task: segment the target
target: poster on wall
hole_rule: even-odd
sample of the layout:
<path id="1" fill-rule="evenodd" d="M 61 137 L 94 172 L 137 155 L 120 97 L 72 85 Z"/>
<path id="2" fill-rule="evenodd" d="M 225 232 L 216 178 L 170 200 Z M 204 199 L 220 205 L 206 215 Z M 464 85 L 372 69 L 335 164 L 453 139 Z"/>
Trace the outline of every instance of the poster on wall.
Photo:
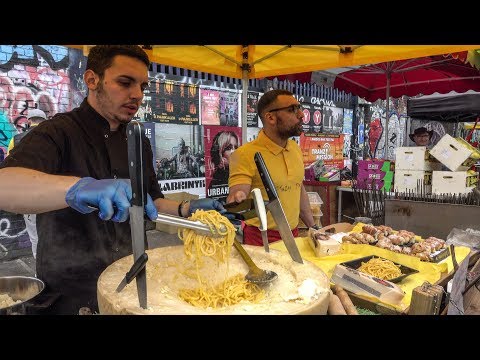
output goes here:
<path id="1" fill-rule="evenodd" d="M 352 125 L 353 117 L 353 109 L 344 109 L 343 114 L 343 133 L 352 135 L 353 133 Z"/>
<path id="2" fill-rule="evenodd" d="M 205 162 L 206 197 L 213 198 L 219 200 L 225 200 L 228 194 L 229 160 L 231 153 L 237 149 L 241 144 L 241 128 L 237 127 L 217 126 L 204 126 Z"/>
<path id="3" fill-rule="evenodd" d="M 220 95 L 219 91 L 208 89 L 200 89 L 200 105 L 201 109 L 200 118 L 202 125 L 220 125 Z"/>
<path id="4" fill-rule="evenodd" d="M 158 181 L 160 187 L 163 194 L 169 194 L 173 193 L 184 192 L 188 193 L 192 195 L 198 195 L 200 199 L 205 197 L 205 178 L 190 178 L 188 179 L 176 179 L 164 180 Z"/>
<path id="5" fill-rule="evenodd" d="M 257 127 L 248 127 L 247 130 L 247 142 L 249 142 L 254 140 L 258 137 L 259 131 L 260 133 L 261 128 Z"/>
<path id="6" fill-rule="evenodd" d="M 142 125 L 144 126 L 145 134 L 146 138 L 149 139 L 153 155 L 153 165 L 156 172 L 155 146 L 155 123 L 151 122 L 143 122 Z"/>
<path id="7" fill-rule="evenodd" d="M 151 104 L 151 99 L 150 92 L 147 88 L 144 92 L 144 96 L 141 104 L 139 107 L 137 112 L 132 119 L 141 122 L 152 122 L 153 120 L 153 114 Z"/>
<path id="8" fill-rule="evenodd" d="M 302 106 L 304 107 L 303 114 L 304 115 L 302 127 L 305 133 L 319 133 L 325 131 L 323 121 L 323 113 L 322 106 L 317 104 L 302 102 Z"/>
<path id="9" fill-rule="evenodd" d="M 220 125 L 224 126 L 239 127 L 239 93 L 232 91 L 220 91 Z"/>
<path id="10" fill-rule="evenodd" d="M 198 86 L 190 84 L 178 83 L 169 81 L 154 80 L 150 81 L 148 89 L 149 95 L 145 94 L 144 101 L 145 113 L 147 114 L 151 111 L 151 117 L 154 122 L 178 124 L 199 125 L 199 90 Z M 148 121 L 149 117 L 144 118 Z"/>
<path id="11" fill-rule="evenodd" d="M 343 131 L 343 108 L 336 107 L 332 106 L 325 106 L 323 110 L 323 131 L 329 133 L 333 133 L 338 134 Z"/>
<path id="12" fill-rule="evenodd" d="M 155 123 L 155 149 L 154 153 L 157 177 L 161 188 L 168 192 L 172 192 L 185 191 L 194 194 L 204 196 L 205 192 L 205 157 L 203 141 L 203 127 L 197 125 L 191 126 L 159 123 Z"/>
<path id="13" fill-rule="evenodd" d="M 309 133 L 313 132 L 313 124 L 311 124 L 311 113 L 313 106 L 312 104 L 308 103 L 302 103 L 303 108 L 303 112 L 302 127 L 304 133 Z"/>
<path id="14" fill-rule="evenodd" d="M 334 165 L 340 168 L 343 168 L 343 158 L 344 136 L 343 134 L 329 134 L 312 133 L 308 134 L 300 134 L 300 145 L 302 152 L 304 165 L 307 166 L 320 159 L 324 162 L 325 165 Z"/>
<path id="15" fill-rule="evenodd" d="M 261 122 L 257 113 L 257 105 L 258 101 L 262 94 L 258 92 L 248 91 L 247 98 L 247 127 L 261 127 L 264 125 L 260 126 L 259 121 Z"/>
<path id="16" fill-rule="evenodd" d="M 235 91 L 216 90 L 208 89 L 201 89 L 200 92 L 201 116 L 201 125 L 239 126 L 239 93 Z"/>
<path id="17" fill-rule="evenodd" d="M 364 129 L 365 131 L 364 124 L 362 123 L 358 125 L 358 133 L 357 140 L 359 145 L 363 145 L 364 143 Z"/>

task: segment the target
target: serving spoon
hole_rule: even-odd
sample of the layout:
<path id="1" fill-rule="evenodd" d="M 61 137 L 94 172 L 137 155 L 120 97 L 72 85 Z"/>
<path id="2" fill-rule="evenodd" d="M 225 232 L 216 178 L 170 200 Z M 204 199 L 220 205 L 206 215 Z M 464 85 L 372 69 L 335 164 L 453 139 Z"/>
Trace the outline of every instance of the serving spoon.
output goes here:
<path id="1" fill-rule="evenodd" d="M 245 279 L 249 282 L 257 284 L 264 284 L 274 280 L 279 276 L 275 272 L 261 269 L 254 263 L 252 259 L 239 242 L 238 240 L 234 239 L 233 244 L 235 248 L 238 252 L 249 268 L 249 272 L 246 274 Z"/>

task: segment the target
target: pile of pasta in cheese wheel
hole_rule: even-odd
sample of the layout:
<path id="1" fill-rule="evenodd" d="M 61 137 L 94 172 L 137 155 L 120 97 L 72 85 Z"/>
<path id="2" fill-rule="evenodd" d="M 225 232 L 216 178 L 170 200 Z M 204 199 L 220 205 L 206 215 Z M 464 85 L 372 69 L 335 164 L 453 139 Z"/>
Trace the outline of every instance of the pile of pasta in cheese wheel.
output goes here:
<path id="1" fill-rule="evenodd" d="M 267 254 L 262 247 L 244 245 L 245 249 L 260 268 L 276 272 L 278 276 L 277 280 L 262 286 L 265 295 L 258 301 L 243 300 L 237 303 L 215 307 L 205 307 L 193 306 L 178 295 L 182 292 L 189 289 L 193 290 L 198 287 L 196 273 L 197 269 L 193 261 L 185 256 L 183 246 L 162 247 L 147 251 L 149 258 L 146 266 L 147 280 L 147 310 L 139 307 L 135 280 L 128 284 L 119 294 L 115 290 L 133 263 L 133 256 L 124 257 L 107 267 L 98 279 L 97 292 L 100 314 L 326 314 L 330 295 L 328 276 L 320 269 L 306 260 L 303 265 L 292 261 L 288 253 L 272 250 Z M 200 271 L 202 277 L 212 284 L 220 284 L 225 281 L 225 273 L 230 278 L 236 275 L 243 277 L 247 274 L 248 268 L 236 250 L 232 250 L 228 262 L 221 263 L 210 258 L 204 258 Z"/>

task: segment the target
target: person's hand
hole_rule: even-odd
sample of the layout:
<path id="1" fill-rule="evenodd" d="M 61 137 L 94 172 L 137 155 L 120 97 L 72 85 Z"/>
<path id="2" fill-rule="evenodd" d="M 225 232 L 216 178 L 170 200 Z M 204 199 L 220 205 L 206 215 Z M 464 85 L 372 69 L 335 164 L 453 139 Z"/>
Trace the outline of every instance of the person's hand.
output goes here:
<path id="1" fill-rule="evenodd" d="M 210 210 L 215 210 L 217 211 L 228 219 L 235 224 L 236 222 L 235 218 L 233 214 L 225 214 L 227 211 L 221 202 L 213 199 L 207 198 L 202 199 L 194 200 L 190 200 L 189 216 L 194 213 L 197 209 Z"/>
<path id="2" fill-rule="evenodd" d="M 81 179 L 70 188 L 67 192 L 65 200 L 69 206 L 83 214 L 89 213 L 99 208 L 99 217 L 103 220 L 111 220 L 117 222 L 123 222 L 127 220 L 129 216 L 130 201 L 132 197 L 132 191 L 129 179 L 108 179 L 98 180 L 90 177 L 86 177 Z M 148 217 L 153 220 L 157 217 L 158 213 L 156 208 L 150 196 L 147 193 L 147 203 L 144 207 Z"/>
<path id="3" fill-rule="evenodd" d="M 247 199 L 247 194 L 244 192 L 240 190 L 239 190 L 235 192 L 234 197 L 233 197 L 235 202 L 239 203 Z"/>
<path id="4" fill-rule="evenodd" d="M 222 214 L 226 212 L 226 210 L 223 206 L 222 203 L 216 200 L 208 198 L 202 198 L 204 199 L 192 200 L 190 202 L 189 215 L 193 214 L 197 209 L 208 210 L 215 210 Z"/>

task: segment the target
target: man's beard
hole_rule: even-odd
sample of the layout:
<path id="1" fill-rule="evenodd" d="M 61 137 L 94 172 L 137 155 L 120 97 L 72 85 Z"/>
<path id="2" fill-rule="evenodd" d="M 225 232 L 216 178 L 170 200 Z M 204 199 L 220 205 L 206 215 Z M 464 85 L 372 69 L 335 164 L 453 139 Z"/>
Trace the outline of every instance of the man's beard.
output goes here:
<path id="1" fill-rule="evenodd" d="M 281 120 L 277 132 L 278 130 L 278 135 L 283 139 L 287 139 L 293 136 L 299 136 L 303 131 L 302 123 L 301 121 L 297 124 L 289 128 L 284 128 L 283 125 L 283 120 Z"/>
<path id="2" fill-rule="evenodd" d="M 126 119 L 125 117 L 121 117 L 115 114 L 113 108 L 113 104 L 109 97 L 104 89 L 102 82 L 100 82 L 97 89 L 96 96 L 97 102 L 100 108 L 105 109 L 103 110 L 107 111 L 106 115 L 108 115 L 112 118 L 109 120 L 114 120 L 119 122 L 120 123 L 126 124 L 130 122 L 133 117 L 129 117 Z"/>

